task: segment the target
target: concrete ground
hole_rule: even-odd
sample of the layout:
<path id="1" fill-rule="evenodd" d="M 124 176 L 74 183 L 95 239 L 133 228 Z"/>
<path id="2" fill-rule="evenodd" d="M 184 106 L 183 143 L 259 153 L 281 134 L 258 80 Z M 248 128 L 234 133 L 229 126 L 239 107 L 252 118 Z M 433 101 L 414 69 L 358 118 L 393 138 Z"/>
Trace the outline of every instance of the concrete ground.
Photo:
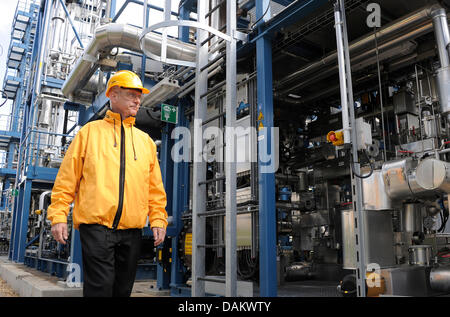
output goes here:
<path id="1" fill-rule="evenodd" d="M 0 297 L 82 297 L 82 288 L 71 288 L 66 286 L 64 282 L 57 277 L 28 267 L 24 265 L 11 262 L 3 255 L 0 259 Z M 131 297 L 164 297 L 169 296 L 168 291 L 156 291 L 156 281 L 150 280 L 148 281 L 136 281 L 133 290 Z"/>
<path id="2" fill-rule="evenodd" d="M 19 297 L 19 296 L 6 282 L 1 279 L 0 280 L 0 297 Z"/>

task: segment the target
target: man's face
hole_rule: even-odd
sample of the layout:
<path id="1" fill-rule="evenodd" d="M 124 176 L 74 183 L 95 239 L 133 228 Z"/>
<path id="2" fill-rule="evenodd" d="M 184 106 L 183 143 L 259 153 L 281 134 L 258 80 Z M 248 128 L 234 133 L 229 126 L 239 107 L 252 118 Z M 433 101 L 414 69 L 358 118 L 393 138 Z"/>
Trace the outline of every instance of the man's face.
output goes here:
<path id="1" fill-rule="evenodd" d="M 121 87 L 116 86 L 111 89 L 110 98 L 112 111 L 121 114 L 122 119 L 125 119 L 131 116 L 135 117 L 140 107 L 142 92 L 138 89 L 121 88 Z"/>

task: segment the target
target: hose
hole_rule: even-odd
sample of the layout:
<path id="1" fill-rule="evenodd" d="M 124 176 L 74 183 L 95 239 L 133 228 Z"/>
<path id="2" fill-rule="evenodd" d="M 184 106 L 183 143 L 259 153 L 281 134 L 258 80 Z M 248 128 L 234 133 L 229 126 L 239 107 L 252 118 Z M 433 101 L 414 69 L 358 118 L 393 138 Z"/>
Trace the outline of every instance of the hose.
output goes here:
<path id="1" fill-rule="evenodd" d="M 351 154 L 351 166 L 353 174 L 357 177 L 362 179 L 366 179 L 372 176 L 372 175 L 374 171 L 374 167 L 368 155 L 366 150 L 363 151 L 366 157 L 369 162 L 371 170 L 368 175 L 360 175 L 354 171 L 354 164 L 353 157 Z"/>

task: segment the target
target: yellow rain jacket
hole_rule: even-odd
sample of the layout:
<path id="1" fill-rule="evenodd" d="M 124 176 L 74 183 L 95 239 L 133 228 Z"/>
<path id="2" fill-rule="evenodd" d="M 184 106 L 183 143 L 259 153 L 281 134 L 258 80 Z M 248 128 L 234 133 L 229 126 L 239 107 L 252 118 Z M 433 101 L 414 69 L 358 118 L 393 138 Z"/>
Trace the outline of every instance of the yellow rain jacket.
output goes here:
<path id="1" fill-rule="evenodd" d="M 109 110 L 104 119 L 88 123 L 80 129 L 70 145 L 59 170 L 52 192 L 51 204 L 48 208 L 47 216 L 53 225 L 59 223 L 66 223 L 71 204 L 74 200 L 73 222 L 76 229 L 81 224 L 99 224 L 115 229 L 143 228 L 146 224 L 148 215 L 151 227 L 167 228 L 166 197 L 157 156 L 156 144 L 145 132 L 133 127 L 136 118 L 130 117 L 122 121 L 120 115 Z"/>

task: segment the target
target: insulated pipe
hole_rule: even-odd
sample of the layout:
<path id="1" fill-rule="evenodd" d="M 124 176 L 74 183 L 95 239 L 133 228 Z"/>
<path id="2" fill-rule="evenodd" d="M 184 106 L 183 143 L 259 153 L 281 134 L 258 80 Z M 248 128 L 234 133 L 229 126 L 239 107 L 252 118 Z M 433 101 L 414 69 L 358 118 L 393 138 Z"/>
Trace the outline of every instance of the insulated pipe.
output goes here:
<path id="1" fill-rule="evenodd" d="M 450 91 L 449 93 L 450 85 L 450 60 L 449 53 L 447 50 L 450 42 L 450 38 L 447 18 L 446 11 L 440 7 L 432 11 L 431 15 L 433 19 L 433 23 L 435 32 L 435 36 L 441 68 L 438 69 L 436 73 L 439 94 L 441 113 L 449 115 L 450 111 Z"/>
<path id="2" fill-rule="evenodd" d="M 336 4 L 335 9 L 335 25 L 337 41 L 337 48 L 339 71 L 340 88 L 341 96 L 342 118 L 343 131 L 344 135 L 344 143 L 347 144 L 351 143 L 350 125 L 349 114 L 349 105 L 346 74 L 344 48 L 342 27 L 343 23 L 340 10 Z"/>
<path id="3" fill-rule="evenodd" d="M 395 38 L 385 43 L 378 48 L 381 54 L 397 48 L 402 43 L 409 41 L 428 33 L 432 30 L 432 25 L 433 24 L 429 23 L 396 38 Z M 276 96 L 282 96 L 287 94 L 291 92 L 296 89 L 300 89 L 329 76 L 335 73 L 338 69 L 338 65 L 334 65 L 314 75 L 308 76 L 308 78 L 295 85 L 291 85 L 287 88 L 275 93 Z M 376 56 L 376 50 L 375 48 L 360 53 L 360 54 L 351 58 L 353 64 L 359 63 L 367 60 Z M 389 55 L 385 56 L 381 56 L 382 59 L 386 59 L 390 57 Z"/>
<path id="4" fill-rule="evenodd" d="M 107 52 L 113 48 L 118 47 L 142 53 L 139 42 L 141 29 L 128 25 L 118 24 L 113 23 L 99 27 L 96 32 L 94 37 L 86 48 L 83 54 L 78 60 L 76 64 L 67 78 L 61 90 L 65 96 L 72 100 L 77 92 L 95 71 L 97 67 L 98 55 L 102 52 Z M 167 38 L 167 57 L 173 59 L 178 59 L 191 61 L 195 61 L 196 55 L 196 50 L 195 46 L 181 41 Z M 147 49 L 156 54 L 160 54 L 161 48 L 162 36 L 154 33 L 148 33 L 145 38 L 145 45 Z"/>
<path id="5" fill-rule="evenodd" d="M 434 291 L 445 292 L 450 292 L 450 266 L 447 264 L 442 264 L 444 265 L 435 266 L 431 269 L 430 274 L 430 286 Z"/>
<path id="6" fill-rule="evenodd" d="M 449 55 L 447 51 L 447 47 L 450 42 L 450 38 L 448 25 L 446 13 L 443 8 L 439 8 L 432 11 L 431 15 L 433 19 L 433 23 L 436 37 L 436 41 L 441 65 L 441 68 L 447 68 L 450 64 Z"/>
<path id="7" fill-rule="evenodd" d="M 431 14 L 431 10 L 441 7 L 435 5 L 433 6 L 427 6 L 412 13 L 398 21 L 396 21 L 380 29 L 376 34 L 377 40 L 380 45 L 384 43 L 387 40 L 394 38 L 398 35 L 426 23 L 430 22 Z M 337 52 L 333 52 L 320 60 L 312 63 L 293 73 L 287 76 L 276 85 L 279 87 L 283 86 L 296 79 L 306 75 L 312 73 L 325 66 L 336 61 L 337 57 Z M 372 47 L 375 40 L 375 36 L 374 33 L 355 41 L 349 45 L 350 54 L 353 54 L 369 47 Z"/>

